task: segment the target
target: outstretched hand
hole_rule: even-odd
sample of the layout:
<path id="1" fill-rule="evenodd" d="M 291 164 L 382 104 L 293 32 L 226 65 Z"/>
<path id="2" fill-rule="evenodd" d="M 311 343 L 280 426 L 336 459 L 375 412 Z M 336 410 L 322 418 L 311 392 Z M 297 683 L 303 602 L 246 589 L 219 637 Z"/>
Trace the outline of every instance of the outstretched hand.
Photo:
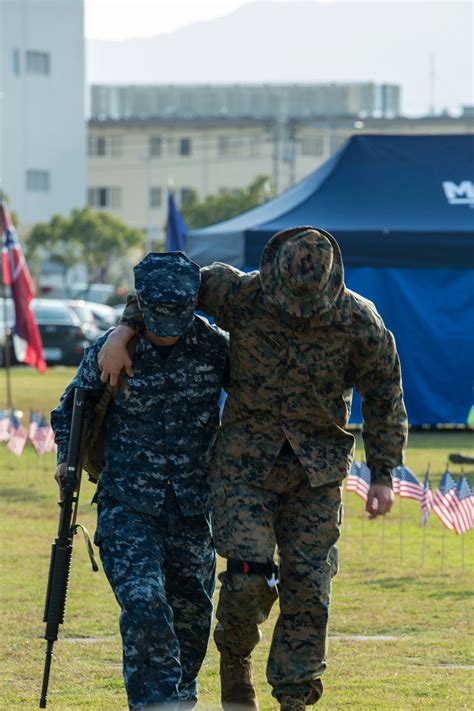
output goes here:
<path id="1" fill-rule="evenodd" d="M 373 484 L 369 489 L 366 504 L 366 510 L 369 514 L 369 519 L 374 519 L 378 516 L 383 515 L 389 512 L 394 501 L 394 494 L 390 486 Z"/>
<path id="2" fill-rule="evenodd" d="M 104 383 L 110 383 L 112 386 L 117 385 L 119 376 L 123 368 L 129 377 L 133 377 L 133 371 L 131 359 L 127 349 L 127 343 L 134 334 L 134 331 L 126 326 L 117 326 L 109 336 L 99 352 L 98 359 L 98 364 L 101 371 L 101 381 Z"/>

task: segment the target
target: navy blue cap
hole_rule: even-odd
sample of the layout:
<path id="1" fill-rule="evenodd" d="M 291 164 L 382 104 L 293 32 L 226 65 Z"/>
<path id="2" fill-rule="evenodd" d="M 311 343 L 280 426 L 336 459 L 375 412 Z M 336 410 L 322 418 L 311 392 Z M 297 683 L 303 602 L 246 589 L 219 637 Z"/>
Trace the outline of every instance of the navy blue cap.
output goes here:
<path id="1" fill-rule="evenodd" d="M 137 294 L 145 325 L 150 331 L 159 336 L 173 336 L 182 335 L 190 326 L 193 320 L 200 283 L 200 267 L 181 252 L 166 252 L 164 253 L 150 253 L 134 268 L 135 282 L 135 290 Z"/>

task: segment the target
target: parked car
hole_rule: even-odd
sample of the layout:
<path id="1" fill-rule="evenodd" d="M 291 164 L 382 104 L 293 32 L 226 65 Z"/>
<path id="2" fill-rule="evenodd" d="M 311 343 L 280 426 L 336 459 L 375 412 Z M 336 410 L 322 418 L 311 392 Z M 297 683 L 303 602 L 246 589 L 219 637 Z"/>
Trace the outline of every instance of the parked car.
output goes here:
<path id="1" fill-rule="evenodd" d="M 67 300 L 66 302 L 67 306 L 73 309 L 80 321 L 85 334 L 88 339 L 93 342 L 103 333 L 103 329 L 99 328 L 93 311 L 89 302 L 82 300 Z"/>
<path id="2" fill-rule="evenodd" d="M 34 299 L 31 304 L 41 335 L 45 359 L 48 364 L 78 365 L 82 359 L 84 348 L 90 345 L 93 339 L 88 338 L 79 318 L 75 312 L 63 301 L 50 299 Z"/>
<path id="3" fill-rule="evenodd" d="M 86 301 L 87 305 L 92 311 L 94 315 L 96 324 L 99 330 L 103 332 L 107 331 L 111 327 L 115 326 L 117 319 L 115 311 L 113 307 L 101 303 Z"/>
<path id="4" fill-rule="evenodd" d="M 70 299 L 79 300 L 89 300 L 96 303 L 106 304 L 109 298 L 116 292 L 116 288 L 110 284 L 92 284 L 89 286 L 84 283 L 79 283 L 71 285 L 67 288 L 53 284 L 42 284 L 39 289 L 39 293 L 42 298 L 61 299 L 66 300 Z"/>
<path id="5" fill-rule="evenodd" d="M 41 336 L 45 359 L 48 365 L 78 365 L 82 359 L 84 348 L 90 345 L 95 339 L 92 335 L 88 336 L 87 330 L 82 327 L 81 321 L 73 309 L 61 300 L 43 299 L 33 299 L 31 305 Z M 13 328 L 15 319 L 12 299 L 6 299 L 3 305 L 0 298 L 0 364 L 4 367 L 5 357 L 5 312 L 7 316 L 6 322 L 9 329 Z M 13 348 L 10 355 L 10 364 L 18 364 L 17 356 L 20 346 L 20 340 L 14 334 L 13 339 Z"/>
<path id="6" fill-rule="evenodd" d="M 15 316 L 14 315 L 14 310 L 13 301 L 9 298 L 3 299 L 2 297 L 0 300 L 0 366 L 4 368 L 5 360 L 5 342 L 7 330 L 13 328 Z M 17 363 L 11 348 L 10 353 L 10 360 L 11 364 Z"/>

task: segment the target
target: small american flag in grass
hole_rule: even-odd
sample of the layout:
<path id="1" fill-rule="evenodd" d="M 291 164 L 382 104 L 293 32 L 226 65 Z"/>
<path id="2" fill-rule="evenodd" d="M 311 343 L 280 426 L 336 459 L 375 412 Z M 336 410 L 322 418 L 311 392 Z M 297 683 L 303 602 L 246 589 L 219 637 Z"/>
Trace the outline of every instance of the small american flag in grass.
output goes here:
<path id="1" fill-rule="evenodd" d="M 474 508 L 474 498 L 472 490 L 466 477 L 462 475 L 458 482 L 454 491 L 454 495 L 450 504 L 454 528 L 457 534 L 462 534 L 469 530 L 473 527 Z"/>
<path id="2" fill-rule="evenodd" d="M 447 468 L 442 477 L 438 488 L 434 496 L 433 505 L 433 510 L 446 528 L 451 529 L 454 529 L 454 524 L 451 507 L 451 502 L 455 494 L 456 483 Z"/>
<path id="3" fill-rule="evenodd" d="M 360 469 L 360 464 L 354 459 L 351 466 L 350 472 L 346 480 L 346 491 L 355 491 L 355 486 L 356 488 Z"/>
<path id="4" fill-rule="evenodd" d="M 392 470 L 392 485 L 394 494 L 399 494 L 400 492 L 400 481 L 401 471 L 403 468 L 403 466 L 398 466 Z"/>
<path id="5" fill-rule="evenodd" d="M 55 451 L 54 434 L 50 425 L 47 421 L 45 417 L 40 414 L 33 411 L 30 416 L 30 421 L 29 425 L 28 436 L 38 455 L 41 455 L 47 452 Z"/>
<path id="6" fill-rule="evenodd" d="M 365 462 L 358 464 L 354 462 L 349 476 L 346 483 L 346 489 L 355 493 L 365 501 L 367 500 L 367 495 L 371 482 L 371 476 L 370 471 Z"/>
<path id="7" fill-rule="evenodd" d="M 399 494 L 401 498 L 406 498 L 418 501 L 422 501 L 423 495 L 423 487 L 411 470 L 407 466 L 402 466 L 400 471 Z"/>
<path id="8" fill-rule="evenodd" d="M 15 455 L 20 456 L 22 453 L 27 440 L 27 433 L 17 418 L 13 414 L 10 415 L 9 428 L 9 439 L 7 445 L 8 449 Z"/>
<path id="9" fill-rule="evenodd" d="M 420 523 L 421 527 L 425 526 L 428 520 L 433 507 L 433 495 L 431 490 L 430 475 L 429 465 L 425 474 L 423 486 L 423 493 L 421 501 L 421 519 Z"/>

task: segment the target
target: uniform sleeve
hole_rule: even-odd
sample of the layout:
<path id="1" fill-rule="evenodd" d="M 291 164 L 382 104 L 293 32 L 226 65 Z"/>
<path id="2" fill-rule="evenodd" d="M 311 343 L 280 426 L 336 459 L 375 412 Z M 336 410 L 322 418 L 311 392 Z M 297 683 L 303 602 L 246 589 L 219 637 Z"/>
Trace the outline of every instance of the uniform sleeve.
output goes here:
<path id="1" fill-rule="evenodd" d="M 91 347 L 87 348 L 75 376 L 62 395 L 59 404 L 51 413 L 51 425 L 54 432 L 57 446 L 57 463 L 61 464 L 67 460 L 68 445 L 69 441 L 75 388 L 80 388 L 92 391 L 89 399 L 92 405 L 99 400 L 105 386 L 100 380 L 100 372 L 97 362 L 98 353 L 106 339 L 108 333 L 100 337 Z"/>
<path id="2" fill-rule="evenodd" d="M 373 484 L 392 485 L 392 469 L 403 463 L 408 431 L 407 416 L 404 404 L 399 360 L 393 335 L 381 322 L 379 333 L 368 338 L 359 355 L 358 369 L 355 380 L 356 388 L 362 399 L 363 426 L 362 431 L 366 455 L 367 464 L 371 472 Z"/>
<path id="3" fill-rule="evenodd" d="M 138 303 L 138 299 L 135 293 L 133 292 L 128 294 L 127 299 L 127 304 L 119 322 L 119 325 L 123 325 L 133 329 L 137 334 L 144 329 L 144 321 Z"/>
<path id="4" fill-rule="evenodd" d="M 201 269 L 201 283 L 198 300 L 198 307 L 209 316 L 213 317 L 216 323 L 226 331 L 231 331 L 233 324 L 233 312 L 235 308 L 235 299 L 240 289 L 245 273 L 227 264 L 217 262 Z"/>

